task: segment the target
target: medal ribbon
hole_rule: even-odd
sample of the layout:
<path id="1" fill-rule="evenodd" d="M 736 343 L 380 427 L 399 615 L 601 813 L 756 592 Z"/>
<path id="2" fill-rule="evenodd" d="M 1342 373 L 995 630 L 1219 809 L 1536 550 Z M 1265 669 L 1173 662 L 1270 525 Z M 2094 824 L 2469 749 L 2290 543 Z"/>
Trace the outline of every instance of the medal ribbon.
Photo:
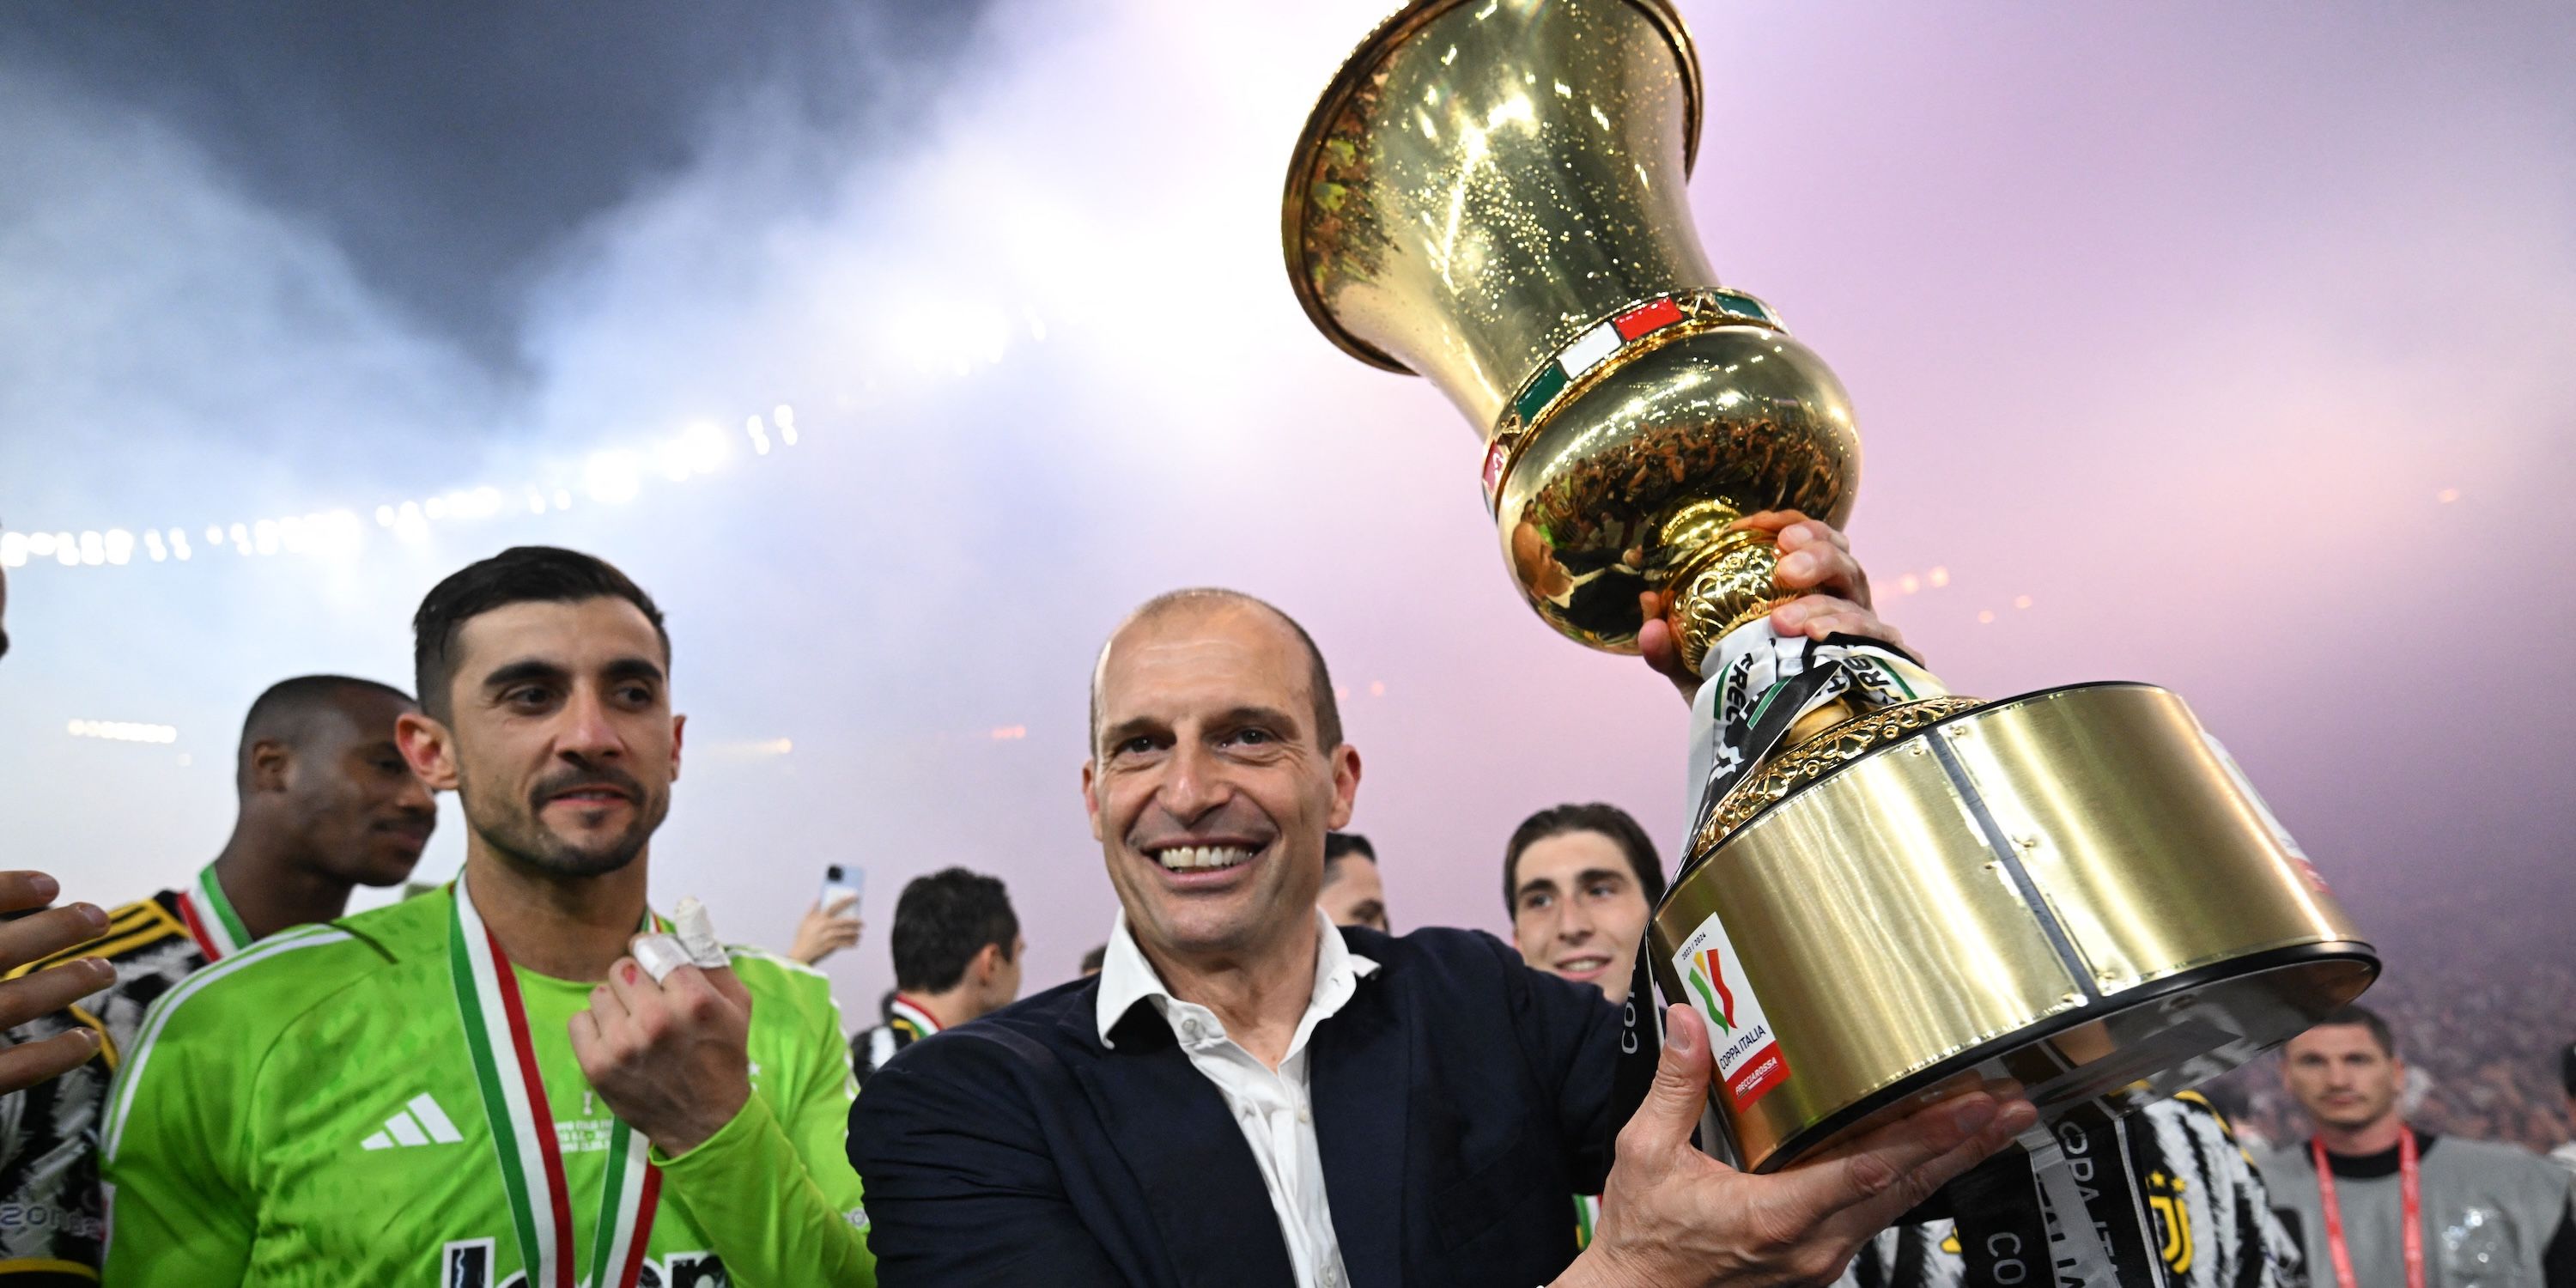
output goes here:
<path id="1" fill-rule="evenodd" d="M 613 1119 L 597 1223 L 586 1275 L 575 1278 L 571 1198 L 516 976 L 501 946 L 476 911 L 464 880 L 454 884 L 448 953 L 451 981 L 508 1200 L 527 1284 L 532 1288 L 635 1288 L 658 1203 L 660 1171 L 649 1162 L 649 1142 L 638 1139 L 624 1122 Z M 659 924 L 648 912 L 646 929 Z"/>
<path id="2" fill-rule="evenodd" d="M 193 939 L 210 962 L 218 961 L 239 951 L 254 940 L 223 893 L 214 865 L 210 863 L 200 871 L 194 889 L 180 892 L 177 898 L 182 918 Z"/>
<path id="3" fill-rule="evenodd" d="M 898 994 L 891 1006 L 893 1018 L 911 1023 L 918 1037 L 926 1037 L 942 1031 L 942 1026 L 925 1008 Z"/>
<path id="4" fill-rule="evenodd" d="M 2399 1164 L 2403 1255 L 2408 1288 L 2424 1288 L 2426 1281 L 2420 1217 L 2421 1202 L 2418 1148 L 2412 1128 L 2400 1128 Z M 2327 1152 L 2321 1140 L 2311 1139 L 2312 1159 L 2317 1173 L 2329 1250 L 2339 1288 L 2357 1288 L 2358 1283 L 2349 1255 L 2337 1190 Z"/>

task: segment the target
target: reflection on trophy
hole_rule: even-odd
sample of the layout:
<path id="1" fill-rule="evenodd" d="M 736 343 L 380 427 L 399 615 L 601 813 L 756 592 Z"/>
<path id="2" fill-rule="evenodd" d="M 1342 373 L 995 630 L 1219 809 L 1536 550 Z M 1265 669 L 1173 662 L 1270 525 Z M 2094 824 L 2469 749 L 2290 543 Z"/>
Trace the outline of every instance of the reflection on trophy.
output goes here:
<path id="1" fill-rule="evenodd" d="M 1557 630 L 1600 649 L 1633 652 L 1645 610 L 1658 606 L 1702 676 L 1701 724 L 1727 733 L 1680 873 L 1654 918 L 1647 956 L 1666 999 L 1694 1004 L 1711 1023 L 1720 1155 L 1768 1171 L 1988 1076 L 2017 1078 L 2047 1117 L 2091 1104 L 2118 1111 L 2234 1068 L 2367 987 L 2378 959 L 2223 751 L 2173 693 L 2133 682 L 2077 685 L 1991 702 L 1951 695 L 1907 658 L 1866 647 L 1813 649 L 1770 633 L 1775 551 L 1768 535 L 1731 526 L 1754 511 L 1795 508 L 1840 526 L 1854 503 L 1860 447 L 1844 388 L 1764 299 L 1720 283 L 1699 245 L 1685 192 L 1706 98 L 1691 38 L 1663 0 L 1418 0 L 1381 26 L 1351 57 L 1312 112 L 1287 177 L 1283 238 L 1294 287 L 1316 326 L 1355 358 L 1432 380 L 1483 434 L 1482 483 L 1507 563 L 1526 600 Z"/>

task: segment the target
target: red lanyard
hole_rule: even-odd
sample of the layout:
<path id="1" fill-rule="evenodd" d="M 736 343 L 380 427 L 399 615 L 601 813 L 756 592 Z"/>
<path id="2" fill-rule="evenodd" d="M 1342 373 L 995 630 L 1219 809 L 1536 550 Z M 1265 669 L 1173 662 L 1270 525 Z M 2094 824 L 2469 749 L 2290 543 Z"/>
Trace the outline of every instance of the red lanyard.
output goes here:
<path id="1" fill-rule="evenodd" d="M 2416 1140 L 2411 1129 L 2402 1128 L 2398 1149 L 2402 1218 L 2402 1240 L 2408 1288 L 2423 1288 L 2426 1283 L 2421 1232 L 2420 1180 Z M 2311 1140 L 2312 1156 L 2317 1173 L 2330 1254 L 2340 1288 L 2359 1288 L 2348 1251 L 2335 1182 L 2327 1153 L 2321 1141 Z"/>

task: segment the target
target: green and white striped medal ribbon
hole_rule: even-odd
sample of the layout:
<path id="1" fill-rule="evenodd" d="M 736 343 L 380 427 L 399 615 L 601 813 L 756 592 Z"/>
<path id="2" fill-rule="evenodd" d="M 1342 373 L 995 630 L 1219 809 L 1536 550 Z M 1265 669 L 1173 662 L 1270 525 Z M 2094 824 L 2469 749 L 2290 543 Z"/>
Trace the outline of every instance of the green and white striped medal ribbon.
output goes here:
<path id="1" fill-rule="evenodd" d="M 180 892 L 178 899 L 183 922 L 210 963 L 235 954 L 254 940 L 223 893 L 214 865 L 210 863 L 200 870 L 194 889 Z"/>
<path id="2" fill-rule="evenodd" d="M 528 1288 L 635 1288 L 657 1206 L 660 1172 L 648 1160 L 649 1145 L 621 1121 L 613 1120 L 602 1186 L 598 1221 L 586 1272 L 576 1280 L 571 1201 L 559 1147 L 517 982 L 505 953 L 475 909 L 464 880 L 455 883 L 448 952 L 451 980 L 508 1200 Z M 660 924 L 648 911 L 646 929 Z"/>

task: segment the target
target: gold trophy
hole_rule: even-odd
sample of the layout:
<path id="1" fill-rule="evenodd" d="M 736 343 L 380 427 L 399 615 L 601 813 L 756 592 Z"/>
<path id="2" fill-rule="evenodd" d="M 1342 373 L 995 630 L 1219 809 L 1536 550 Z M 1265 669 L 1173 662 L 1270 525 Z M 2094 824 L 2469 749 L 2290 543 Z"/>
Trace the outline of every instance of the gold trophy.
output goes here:
<path id="1" fill-rule="evenodd" d="M 2079 684 L 1992 703 L 1948 694 L 1910 662 L 1853 652 L 1854 682 L 1818 697 L 1709 795 L 1672 890 L 1655 913 L 1646 954 L 1666 999 L 1697 1004 L 1712 1026 L 1717 1154 L 1767 1172 L 1989 1076 L 2019 1079 L 2046 1116 L 2091 1103 L 2128 1108 L 2236 1067 L 2364 990 L 2378 959 L 2241 775 L 2173 693 L 2138 683 Z M 1694 669 L 1743 677 L 1742 658 L 1786 655 L 1765 620 L 1777 602 L 1770 537 L 1729 526 L 1753 511 L 1794 508 L 1841 525 L 1854 503 L 1860 448 L 1844 388 L 1763 299 L 1720 283 L 1699 245 L 1684 187 L 1700 141 L 1704 86 L 1689 33 L 1664 0 L 1418 0 L 1388 20 L 1350 57 L 1311 113 L 1287 176 L 1282 236 L 1294 289 L 1317 328 L 1361 361 L 1430 378 L 1483 434 L 1482 485 L 1507 562 L 1526 600 L 1556 629 L 1595 648 L 1633 652 L 1646 605 L 1659 605 Z M 1767 689 L 1719 696 L 1712 677 L 1700 703 L 1759 704 Z"/>

